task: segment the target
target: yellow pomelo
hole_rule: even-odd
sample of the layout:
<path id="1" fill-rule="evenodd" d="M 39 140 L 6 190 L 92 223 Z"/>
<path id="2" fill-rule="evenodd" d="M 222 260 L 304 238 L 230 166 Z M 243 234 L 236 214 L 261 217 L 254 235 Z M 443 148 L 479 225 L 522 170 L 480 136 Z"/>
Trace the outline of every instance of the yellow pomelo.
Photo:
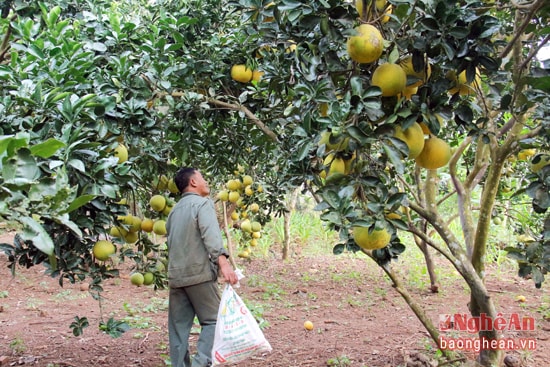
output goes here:
<path id="1" fill-rule="evenodd" d="M 154 211 L 160 212 L 163 211 L 166 205 L 166 200 L 164 196 L 160 195 L 155 195 L 153 196 L 152 196 L 149 203 L 151 207 Z"/>
<path id="2" fill-rule="evenodd" d="M 250 175 L 246 175 L 242 177 L 242 183 L 245 187 L 253 184 L 253 179 Z"/>
<path id="3" fill-rule="evenodd" d="M 249 208 L 251 212 L 255 213 L 259 211 L 259 209 L 260 209 L 258 204 L 256 203 L 252 203 Z"/>
<path id="4" fill-rule="evenodd" d="M 179 189 L 178 189 L 176 184 L 174 180 L 175 179 L 170 179 L 168 182 L 167 188 L 171 193 L 175 194 L 179 193 Z"/>
<path id="5" fill-rule="evenodd" d="M 250 220 L 248 219 L 246 219 L 242 221 L 240 227 L 242 231 L 247 232 L 252 232 L 252 224 Z"/>
<path id="6" fill-rule="evenodd" d="M 125 216 L 119 216 L 118 219 L 119 220 L 128 226 L 128 231 L 131 232 L 136 232 L 140 230 L 141 228 L 141 220 L 139 217 L 132 215 L 127 215 Z"/>
<path id="7" fill-rule="evenodd" d="M 254 238 L 250 240 L 250 243 L 249 241 L 250 246 L 254 247 L 257 246 L 258 242 L 259 241 L 255 238 Z"/>
<path id="8" fill-rule="evenodd" d="M 293 40 L 288 40 L 288 47 L 286 47 L 285 52 L 286 53 L 288 54 L 294 52 L 296 50 L 297 46 L 295 41 Z"/>
<path id="9" fill-rule="evenodd" d="M 117 202 L 114 203 L 121 205 L 126 205 L 128 204 L 128 200 L 125 198 L 120 198 L 122 199 Z"/>
<path id="10" fill-rule="evenodd" d="M 401 215 L 397 213 L 391 212 L 389 213 L 388 213 L 384 216 L 388 219 L 401 219 Z"/>
<path id="11" fill-rule="evenodd" d="M 168 184 L 169 180 L 165 175 L 161 175 L 158 179 L 155 180 L 154 188 L 160 190 L 158 191 L 163 191 L 167 189 Z"/>
<path id="12" fill-rule="evenodd" d="M 118 156 L 118 163 L 120 164 L 126 162 L 128 159 L 128 151 L 126 147 L 122 144 L 119 144 L 114 150 L 114 154 L 117 158 Z"/>
<path id="13" fill-rule="evenodd" d="M 217 196 L 221 201 L 228 201 L 229 199 L 229 192 L 227 190 L 223 190 L 219 192 Z"/>
<path id="14" fill-rule="evenodd" d="M 339 151 L 346 150 L 349 145 L 349 137 L 344 137 L 336 135 L 328 131 L 324 131 L 321 135 L 318 145 L 320 146 L 324 144 L 326 145 L 326 149 L 330 151 L 334 150 Z"/>
<path id="15" fill-rule="evenodd" d="M 389 232 L 385 229 L 369 231 L 369 227 L 353 227 L 353 233 L 354 239 L 357 245 L 364 249 L 371 250 L 380 249 L 387 246 L 391 240 L 391 236 Z"/>
<path id="16" fill-rule="evenodd" d="M 257 239 L 261 237 L 261 232 L 257 231 L 258 232 L 252 232 L 252 237 L 253 239 Z"/>
<path id="17" fill-rule="evenodd" d="M 442 167 L 446 165 L 449 161 L 451 157 L 451 150 L 449 144 L 443 140 L 434 136 L 433 136 L 425 141 L 424 147 L 421 153 L 416 157 L 416 161 L 417 165 L 423 168 L 428 169 L 437 169 Z"/>
<path id="18" fill-rule="evenodd" d="M 131 284 L 138 286 L 140 286 L 144 284 L 145 278 L 144 280 L 144 275 L 138 272 L 134 273 L 130 276 L 130 278 Z"/>
<path id="19" fill-rule="evenodd" d="M 95 258 L 101 261 L 104 261 L 108 259 L 112 255 L 116 252 L 116 248 L 112 242 L 105 240 L 100 240 L 95 243 L 92 250 L 93 254 Z"/>
<path id="20" fill-rule="evenodd" d="M 474 95 L 476 92 L 476 88 L 479 88 L 481 81 L 479 71 L 480 70 L 476 69 L 476 74 L 474 79 L 471 83 L 467 83 L 467 78 L 465 70 L 460 73 L 457 78 L 456 72 L 450 70 L 447 74 L 446 77 L 454 83 L 454 85 L 449 91 L 450 94 L 454 94 L 459 93 L 459 95 Z"/>
<path id="21" fill-rule="evenodd" d="M 168 216 L 170 213 L 173 207 L 167 204 L 163 210 L 162 213 L 163 215 Z"/>
<path id="22" fill-rule="evenodd" d="M 536 153 L 536 149 L 523 149 L 517 154 L 517 158 L 520 160 L 526 160 L 535 155 Z"/>
<path id="23" fill-rule="evenodd" d="M 345 161 L 342 158 L 338 157 L 334 159 L 330 165 L 330 170 L 329 168 L 328 176 L 332 176 L 331 175 L 336 173 L 345 174 L 346 172 L 346 165 Z"/>
<path id="24" fill-rule="evenodd" d="M 418 90 L 418 87 L 416 86 L 406 86 L 401 93 L 404 98 L 408 100 L 409 100 L 413 97 L 412 96 L 416 94 Z"/>
<path id="25" fill-rule="evenodd" d="M 166 227 L 166 222 L 163 220 L 158 220 L 154 222 L 153 227 L 153 232 L 158 235 L 166 235 L 167 232 Z"/>
<path id="26" fill-rule="evenodd" d="M 248 250 L 244 250 L 238 253 L 238 257 L 243 258 L 249 258 L 249 254 L 250 255 Z"/>
<path id="27" fill-rule="evenodd" d="M 393 5 L 389 5 L 384 12 L 384 15 L 382 16 L 381 23 L 386 23 L 390 20 L 390 16 L 393 12 Z M 385 9 L 379 9 L 380 12 Z M 378 4 L 378 0 L 377 0 L 377 2 Z"/>
<path id="28" fill-rule="evenodd" d="M 231 216 L 230 216 L 233 221 L 237 221 L 239 218 L 239 213 L 236 211 L 235 211 L 231 213 Z"/>
<path id="29" fill-rule="evenodd" d="M 149 285 L 153 284 L 155 277 L 154 279 L 154 274 L 150 272 L 147 272 L 143 274 L 144 279 L 143 284 L 144 285 Z"/>
<path id="30" fill-rule="evenodd" d="M 138 233 L 136 232 L 128 232 L 124 237 L 125 242 L 129 244 L 136 243 L 139 238 Z"/>
<path id="31" fill-rule="evenodd" d="M 352 155 L 350 158 L 344 160 L 345 166 L 345 174 L 348 174 L 352 172 L 354 162 L 356 157 L 356 153 L 354 151 Z"/>
<path id="32" fill-rule="evenodd" d="M 371 0 L 365 0 L 367 7 L 367 13 L 363 15 L 363 0 L 356 0 L 355 5 L 358 13 L 361 18 L 365 20 L 375 20 L 375 18 L 380 18 L 382 11 L 385 10 L 384 15 L 380 21 L 383 23 L 389 22 L 389 16 L 392 12 L 392 6 L 390 5 L 386 8 L 387 0 L 376 0 L 375 5 L 377 14 L 373 18 L 372 13 L 372 4 Z"/>
<path id="33" fill-rule="evenodd" d="M 550 164 L 550 155 L 542 153 L 536 155 L 531 162 L 530 166 L 532 173 L 537 173 L 545 166 Z"/>
<path id="34" fill-rule="evenodd" d="M 235 191 L 231 191 L 230 193 L 229 191 L 228 199 L 230 202 L 235 203 L 239 200 L 240 196 L 239 192 Z"/>
<path id="35" fill-rule="evenodd" d="M 113 237 L 119 238 L 123 238 L 128 232 L 125 228 L 119 226 L 115 226 L 110 229 L 110 235 Z"/>
<path id="36" fill-rule="evenodd" d="M 429 128 L 424 122 L 420 122 L 419 125 L 421 126 L 422 130 L 423 131 L 425 135 L 430 135 L 431 133 L 430 129 Z"/>
<path id="37" fill-rule="evenodd" d="M 382 90 L 382 96 L 395 96 L 400 93 L 405 89 L 407 78 L 404 70 L 398 64 L 385 63 L 378 66 L 375 70 L 372 76 L 372 85 L 377 86 Z"/>
<path id="38" fill-rule="evenodd" d="M 251 224 L 251 228 L 252 232 L 260 232 L 262 228 L 261 224 L 259 222 L 255 221 L 254 220 Z"/>
<path id="39" fill-rule="evenodd" d="M 149 233 L 152 232 L 153 228 L 154 222 L 152 219 L 148 218 L 144 218 L 141 223 L 141 229 L 145 232 Z"/>
<path id="40" fill-rule="evenodd" d="M 399 63 L 401 67 L 405 72 L 407 76 L 412 76 L 418 79 L 408 87 L 417 87 L 421 85 L 430 77 L 431 73 L 431 67 L 429 63 L 421 70 L 415 70 L 413 64 L 412 60 L 412 56 L 408 56 Z"/>
<path id="41" fill-rule="evenodd" d="M 421 153 L 423 149 L 425 144 L 424 133 L 420 125 L 415 122 L 404 131 L 400 126 L 397 126 L 394 132 L 394 136 L 399 139 L 405 142 L 409 149 L 409 158 L 415 158 Z"/>
<path id="42" fill-rule="evenodd" d="M 256 50 L 255 57 L 259 59 L 263 58 L 263 55 L 266 54 L 272 50 L 272 47 L 269 45 L 262 45 Z"/>
<path id="43" fill-rule="evenodd" d="M 240 180 L 232 179 L 233 180 L 229 180 L 226 184 L 227 189 L 231 191 L 236 191 L 240 189 L 241 188 L 241 184 Z"/>
<path id="44" fill-rule="evenodd" d="M 375 27 L 369 24 L 363 24 L 356 28 L 358 34 L 350 37 L 347 42 L 347 52 L 352 60 L 359 63 L 371 63 L 379 59 L 382 54 L 384 47 L 383 42 L 383 38 L 379 30 Z"/>
<path id="45" fill-rule="evenodd" d="M 259 70 L 254 70 L 252 73 L 252 81 L 259 82 L 264 74 L 264 72 Z"/>
<path id="46" fill-rule="evenodd" d="M 346 170 L 346 164 L 344 160 L 340 157 L 336 157 L 331 152 L 324 160 L 324 165 L 329 167 L 327 177 L 328 177 L 336 173 L 345 174 Z"/>
<path id="47" fill-rule="evenodd" d="M 253 76 L 253 74 L 252 70 L 247 67 L 246 65 L 242 64 L 236 64 L 238 65 L 233 65 L 231 69 L 231 76 L 235 81 L 243 83 L 247 83 L 251 81 Z"/>

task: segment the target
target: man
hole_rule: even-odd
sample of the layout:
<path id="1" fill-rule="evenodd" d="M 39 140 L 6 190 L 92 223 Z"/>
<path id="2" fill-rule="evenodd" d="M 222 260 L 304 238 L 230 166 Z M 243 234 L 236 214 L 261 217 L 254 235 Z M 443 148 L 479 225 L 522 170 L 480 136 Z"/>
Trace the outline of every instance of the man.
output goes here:
<path id="1" fill-rule="evenodd" d="M 175 179 L 176 185 L 182 194 L 181 198 L 171 211 L 167 220 L 168 249 L 169 253 L 168 275 L 169 295 L 168 325 L 171 363 L 173 367 L 205 367 L 210 365 L 218 310 L 220 302 L 220 295 L 217 282 L 218 272 L 229 284 L 236 284 L 238 279 L 228 260 L 228 253 L 224 246 L 213 202 L 208 196 L 210 192 L 208 184 L 197 169 L 188 167 L 178 170 Z M 189 352 L 189 335 L 196 315 L 201 326 L 201 330 L 197 344 L 197 352 L 192 361 Z"/>

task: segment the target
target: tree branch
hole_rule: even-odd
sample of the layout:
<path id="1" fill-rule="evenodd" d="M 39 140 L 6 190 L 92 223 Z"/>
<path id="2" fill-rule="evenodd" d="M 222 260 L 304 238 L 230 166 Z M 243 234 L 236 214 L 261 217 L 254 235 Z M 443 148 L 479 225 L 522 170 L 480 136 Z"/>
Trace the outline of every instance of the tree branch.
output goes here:
<path id="1" fill-rule="evenodd" d="M 238 104 L 234 104 L 226 102 L 221 101 L 214 98 L 207 98 L 207 102 L 220 107 L 232 110 L 243 112 L 251 122 L 252 122 L 269 137 L 275 142 L 279 142 L 277 135 L 271 130 L 247 108 L 245 106 Z"/>
<path id="2" fill-rule="evenodd" d="M 519 68 L 519 70 L 523 70 L 532 59 L 534 57 L 535 57 L 539 50 L 546 44 L 550 41 L 550 34 L 548 34 L 538 46 L 532 49 L 526 58 L 522 63 Z"/>
<path id="3" fill-rule="evenodd" d="M 547 0 L 537 0 L 531 5 L 529 13 L 525 17 L 523 22 L 518 29 L 512 39 L 507 45 L 500 55 L 500 59 L 504 59 L 512 49 L 514 45 L 519 38 L 530 23 L 534 14 L 542 7 Z M 524 7 L 516 4 L 516 8 Z"/>
<path id="4" fill-rule="evenodd" d="M 12 33 L 12 29 L 11 25 L 9 25 L 1 45 L 0 46 L 0 61 L 3 60 L 5 55 L 10 48 L 9 45 L 9 41 Z M 8 24 L 10 24 L 17 16 L 17 14 L 15 14 L 9 19 Z"/>

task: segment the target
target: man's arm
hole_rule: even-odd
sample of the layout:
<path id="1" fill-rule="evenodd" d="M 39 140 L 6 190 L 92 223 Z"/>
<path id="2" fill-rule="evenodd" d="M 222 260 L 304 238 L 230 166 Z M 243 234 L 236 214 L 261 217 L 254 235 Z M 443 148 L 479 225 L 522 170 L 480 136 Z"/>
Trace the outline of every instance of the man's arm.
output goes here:
<path id="1" fill-rule="evenodd" d="M 225 281 L 228 282 L 233 285 L 237 283 L 238 282 L 238 278 L 226 256 L 221 254 L 218 258 L 218 265 L 221 273 Z"/>

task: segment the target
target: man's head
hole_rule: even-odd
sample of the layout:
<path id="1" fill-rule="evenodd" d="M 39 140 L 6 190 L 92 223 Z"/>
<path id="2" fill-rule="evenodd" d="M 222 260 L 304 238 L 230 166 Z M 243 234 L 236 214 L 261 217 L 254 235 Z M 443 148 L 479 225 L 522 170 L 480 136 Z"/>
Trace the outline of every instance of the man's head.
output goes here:
<path id="1" fill-rule="evenodd" d="M 175 183 L 178 188 L 180 192 L 193 192 L 198 194 L 202 196 L 209 196 L 210 190 L 208 184 L 200 172 L 196 168 L 188 167 L 182 167 L 177 173 L 175 177 Z"/>

